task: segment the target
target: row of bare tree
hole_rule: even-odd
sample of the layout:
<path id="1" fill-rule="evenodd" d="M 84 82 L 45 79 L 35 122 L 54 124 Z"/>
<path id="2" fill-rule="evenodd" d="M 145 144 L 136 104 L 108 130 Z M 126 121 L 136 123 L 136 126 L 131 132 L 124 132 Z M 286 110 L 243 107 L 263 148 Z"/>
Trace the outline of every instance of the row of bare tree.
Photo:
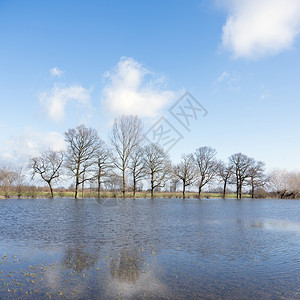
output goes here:
<path id="1" fill-rule="evenodd" d="M 152 198 L 156 189 L 165 187 L 167 181 L 172 181 L 175 186 L 180 180 L 182 184 L 183 197 L 188 186 L 197 186 L 199 199 L 204 187 L 216 180 L 223 183 L 223 197 L 225 197 L 227 185 L 236 183 L 236 198 L 242 198 L 242 190 L 244 186 L 251 186 L 251 193 L 253 198 L 256 187 L 265 186 L 264 164 L 246 156 L 240 153 L 232 155 L 227 164 L 216 159 L 216 150 L 209 147 L 200 147 L 194 153 L 183 155 L 180 163 L 173 166 L 167 153 L 158 144 L 145 143 L 143 131 L 143 123 L 137 116 L 122 116 L 115 119 L 112 130 L 109 136 L 109 144 L 105 143 L 99 136 L 96 130 L 82 125 L 69 130 L 64 134 L 67 145 L 67 152 L 49 150 L 36 157 L 30 159 L 29 167 L 32 171 L 32 177 L 38 174 L 49 186 L 51 197 L 53 197 L 53 191 L 52 182 L 61 177 L 62 172 L 66 175 L 71 175 L 75 183 L 75 198 L 78 198 L 80 190 L 84 190 L 85 183 L 96 184 L 99 198 L 101 197 L 101 186 L 115 178 L 121 178 L 121 188 L 123 199 L 126 196 L 128 177 L 132 180 L 133 197 L 135 197 L 138 185 L 144 180 L 148 180 Z"/>
<path id="2" fill-rule="evenodd" d="M 2 195 L 7 198 L 9 198 L 12 192 L 20 198 L 22 195 L 26 194 L 29 196 L 35 195 L 37 189 L 33 186 L 25 185 L 25 181 L 24 170 L 23 168 L 17 168 L 10 165 L 5 164 L 1 164 L 0 167 L 0 195 Z"/>
<path id="3" fill-rule="evenodd" d="M 241 199 L 243 190 L 248 189 L 254 198 L 256 189 L 265 187 L 275 178 L 274 174 L 270 177 L 265 174 L 264 163 L 256 160 L 241 153 L 232 154 L 226 163 L 216 159 L 217 150 L 206 146 L 198 148 L 194 153 L 182 155 L 181 162 L 173 166 L 167 153 L 157 144 L 146 143 L 144 138 L 142 121 L 136 116 L 121 116 L 115 119 L 112 130 L 109 136 L 109 143 L 105 143 L 99 136 L 97 130 L 80 125 L 65 132 L 65 139 L 67 147 L 67 151 L 60 151 L 48 150 L 35 157 L 31 157 L 28 166 L 31 173 L 31 179 L 37 176 L 49 186 L 50 194 L 53 198 L 53 184 L 62 178 L 68 176 L 74 183 L 76 200 L 79 196 L 80 191 L 84 192 L 85 185 L 97 187 L 97 197 L 101 199 L 101 189 L 104 185 L 108 189 L 121 189 L 123 198 L 125 198 L 129 180 L 132 182 L 131 187 L 134 197 L 144 181 L 149 181 L 151 197 L 154 197 L 154 191 L 166 187 L 167 182 L 171 183 L 173 191 L 177 191 L 177 186 L 181 182 L 183 195 L 185 199 L 186 187 L 197 187 L 199 199 L 204 188 L 209 185 L 214 184 L 222 185 L 222 193 L 225 198 L 228 185 L 236 187 L 236 198 Z M 21 185 L 22 178 L 21 173 L 10 169 L 0 168 L 0 187 L 5 195 L 12 185 Z"/>
<path id="4" fill-rule="evenodd" d="M 226 194 L 226 189 L 229 184 L 235 184 L 236 188 L 236 197 L 241 200 L 243 187 L 250 186 L 252 199 L 254 196 L 255 190 L 266 185 L 268 179 L 264 172 L 264 163 L 253 159 L 241 153 L 234 154 L 229 157 L 228 163 L 223 162 L 216 159 L 216 150 L 210 147 L 199 147 L 193 154 L 191 154 L 182 156 L 182 161 L 173 168 L 174 175 L 182 181 L 183 191 L 183 197 L 185 197 L 185 188 L 190 185 L 196 184 L 198 188 L 198 197 L 201 198 L 201 193 L 204 187 L 211 182 L 216 181 L 222 185 L 223 195 L 224 199 Z"/>

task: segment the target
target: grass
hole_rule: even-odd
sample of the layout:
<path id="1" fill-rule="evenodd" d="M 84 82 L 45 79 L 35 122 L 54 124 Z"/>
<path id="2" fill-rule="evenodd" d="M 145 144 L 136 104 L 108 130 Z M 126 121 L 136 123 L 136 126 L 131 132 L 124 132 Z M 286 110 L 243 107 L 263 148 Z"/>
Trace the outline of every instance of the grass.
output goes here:
<path id="1" fill-rule="evenodd" d="M 35 191 L 32 193 L 28 192 L 21 195 L 20 198 L 50 198 L 50 193 L 44 189 L 40 191 Z M 178 198 L 182 198 L 182 192 L 156 192 L 154 195 L 155 198 L 162 198 L 169 199 Z M 106 191 L 101 193 L 101 198 L 122 198 L 122 192 L 116 192 Z M 54 196 L 64 198 L 74 198 L 74 192 L 69 191 L 64 191 L 60 190 L 58 191 L 54 191 Z M 201 193 L 201 199 L 218 198 L 222 198 L 222 194 L 218 193 Z M 147 190 L 142 192 L 136 192 L 136 198 L 151 198 L 151 194 Z M 84 193 L 84 198 L 97 198 L 97 193 L 92 191 L 86 190 Z M 198 199 L 198 193 L 192 192 L 186 192 L 186 199 Z M 10 198 L 14 198 L 18 197 L 18 193 L 12 192 L 9 194 Z M 236 198 L 236 195 L 233 193 L 226 194 L 226 198 Z M 126 198 L 133 198 L 133 194 L 130 192 L 126 192 Z M 250 198 L 250 195 L 244 194 L 242 198 Z M 0 198 L 5 198 L 3 194 L 2 194 L 0 190 Z M 79 199 L 82 196 L 81 191 L 79 194 Z"/>

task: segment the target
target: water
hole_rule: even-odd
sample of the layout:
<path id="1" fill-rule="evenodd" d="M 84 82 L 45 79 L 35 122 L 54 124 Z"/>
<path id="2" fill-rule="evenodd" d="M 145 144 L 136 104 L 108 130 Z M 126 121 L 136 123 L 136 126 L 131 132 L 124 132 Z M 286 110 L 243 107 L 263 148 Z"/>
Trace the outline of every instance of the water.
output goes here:
<path id="1" fill-rule="evenodd" d="M 300 299 L 300 200 L 200 200 L 161 199 L 151 200 L 147 199 L 125 200 L 112 199 L 102 200 L 89 199 L 76 201 L 72 199 L 12 199 L 0 201 L 0 298 L 51 299 L 185 299 Z"/>

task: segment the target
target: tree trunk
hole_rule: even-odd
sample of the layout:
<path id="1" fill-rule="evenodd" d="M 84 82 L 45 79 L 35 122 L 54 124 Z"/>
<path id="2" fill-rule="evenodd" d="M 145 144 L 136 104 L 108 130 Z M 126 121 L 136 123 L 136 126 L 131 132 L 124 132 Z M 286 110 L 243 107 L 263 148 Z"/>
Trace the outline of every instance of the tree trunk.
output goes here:
<path id="1" fill-rule="evenodd" d="M 201 197 L 202 185 L 199 185 L 198 195 L 198 199 L 201 199 Z"/>
<path id="2" fill-rule="evenodd" d="M 239 199 L 239 181 L 237 176 L 236 183 L 237 188 L 236 191 L 236 198 Z"/>
<path id="3" fill-rule="evenodd" d="M 82 186 L 82 199 L 84 199 L 84 188 L 85 176 L 85 172 L 83 172 Z"/>
<path id="4" fill-rule="evenodd" d="M 154 197 L 154 188 L 152 186 L 151 191 L 151 199 L 155 198 Z"/>
<path id="5" fill-rule="evenodd" d="M 185 193 L 186 185 L 185 181 L 183 181 L 183 199 L 185 199 Z"/>
<path id="6" fill-rule="evenodd" d="M 227 180 L 225 180 L 224 183 L 223 189 L 223 193 L 222 198 L 225 199 L 226 197 L 226 190 Z"/>
<path id="7" fill-rule="evenodd" d="M 136 180 L 134 176 L 133 183 L 133 199 L 135 199 L 136 195 Z"/>
<path id="8" fill-rule="evenodd" d="M 101 197 L 101 169 L 99 168 L 97 180 L 98 181 L 97 194 L 97 198 L 100 199 Z"/>
<path id="9" fill-rule="evenodd" d="M 78 193 L 79 179 L 77 174 L 76 178 L 75 189 L 75 198 L 77 201 L 78 197 Z"/>
<path id="10" fill-rule="evenodd" d="M 125 173 L 125 168 L 123 165 L 122 176 L 122 198 L 125 199 L 126 197 L 125 191 L 126 189 Z"/>
<path id="11" fill-rule="evenodd" d="M 98 187 L 97 194 L 97 198 L 100 199 L 101 197 L 101 184 L 99 184 Z"/>
<path id="12" fill-rule="evenodd" d="M 84 180 L 82 183 L 82 199 L 84 199 Z"/>
<path id="13" fill-rule="evenodd" d="M 151 197 L 153 200 L 154 196 L 154 177 L 152 172 L 151 177 Z"/>
<path id="14" fill-rule="evenodd" d="M 240 180 L 239 189 L 239 199 L 242 199 L 242 183 Z"/>
<path id="15" fill-rule="evenodd" d="M 51 194 L 50 198 L 53 199 L 54 198 L 53 189 L 51 183 L 51 181 L 48 181 L 48 183 L 50 190 L 50 194 Z"/>
<path id="16" fill-rule="evenodd" d="M 76 167 L 77 167 L 76 172 L 76 176 L 75 191 L 75 198 L 76 200 L 78 199 L 78 195 L 79 179 L 79 175 L 80 163 L 78 163 Z"/>
<path id="17" fill-rule="evenodd" d="M 251 181 L 251 197 L 253 200 L 254 196 L 254 181 L 252 176 Z"/>
<path id="18" fill-rule="evenodd" d="M 198 199 L 201 199 L 201 194 L 202 188 L 204 184 L 203 185 L 204 179 L 203 175 L 201 178 L 201 180 L 199 184 L 198 195 Z"/>

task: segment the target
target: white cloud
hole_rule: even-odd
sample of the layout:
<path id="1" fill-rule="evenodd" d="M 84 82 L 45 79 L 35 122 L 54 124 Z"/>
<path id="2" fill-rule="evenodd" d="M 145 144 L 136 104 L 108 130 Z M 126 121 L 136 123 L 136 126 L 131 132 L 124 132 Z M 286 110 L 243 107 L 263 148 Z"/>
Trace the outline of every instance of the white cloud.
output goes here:
<path id="1" fill-rule="evenodd" d="M 230 91 L 234 91 L 236 92 L 240 90 L 240 86 L 241 76 L 237 71 L 227 72 L 229 71 L 225 71 L 221 73 L 221 74 L 213 84 L 213 85 L 215 88 L 215 92 L 222 90 Z"/>
<path id="2" fill-rule="evenodd" d="M 236 58 L 241 57 L 255 59 L 261 56 L 269 54 L 275 54 L 292 47 L 296 37 L 300 31 L 300 0 L 241 0 L 219 0 L 229 12 L 226 23 L 223 27 L 222 43 L 225 48 L 231 51 Z"/>
<path id="3" fill-rule="evenodd" d="M 80 104 L 84 104 L 89 105 L 90 95 L 90 91 L 80 86 L 76 85 L 71 86 L 67 87 L 59 87 L 56 84 L 50 93 L 45 92 L 41 94 L 39 98 L 40 102 L 44 107 L 48 116 L 55 121 L 60 121 L 64 118 L 65 114 L 65 107 L 69 101 L 74 101 Z"/>
<path id="4" fill-rule="evenodd" d="M 104 87 L 102 103 L 108 107 L 111 112 L 115 114 L 136 114 L 140 116 L 153 117 L 157 115 L 175 96 L 173 92 L 165 89 L 165 79 L 162 77 L 157 77 L 138 62 L 131 58 L 123 57 L 113 69 L 111 72 L 105 72 L 104 76 L 108 79 L 109 83 Z"/>
<path id="5" fill-rule="evenodd" d="M 224 71 L 219 77 L 217 80 L 218 82 L 222 82 L 225 81 L 229 76 L 230 78 L 230 73 L 229 73 L 226 71 Z"/>
<path id="6" fill-rule="evenodd" d="M 115 298 L 116 295 L 120 295 L 122 298 L 127 299 L 137 298 L 136 295 L 151 294 L 155 293 L 156 297 L 160 298 L 164 298 L 166 295 L 170 295 L 170 292 L 167 287 L 160 279 L 156 278 L 155 273 L 152 269 L 146 271 L 139 272 L 136 280 L 134 283 L 132 282 L 112 277 L 108 278 L 108 284 L 105 285 L 105 294 L 107 294 L 109 298 Z M 159 267 L 155 265 L 156 269 Z M 125 273 L 121 275 L 127 275 Z M 122 271 L 121 269 L 118 271 Z"/>
<path id="7" fill-rule="evenodd" d="M 22 134 L 13 136 L 9 139 L 5 141 L 2 146 L 1 156 L 1 160 L 17 165 L 26 164 L 29 156 L 37 155 L 41 152 L 46 150 L 50 148 L 54 150 L 64 150 L 65 146 L 64 135 L 57 132 L 52 132 L 42 133 L 31 128 L 26 128 Z"/>
<path id="8" fill-rule="evenodd" d="M 64 72 L 57 67 L 53 67 L 55 68 L 50 69 L 50 73 L 52 77 L 61 77 L 61 76 Z"/>

